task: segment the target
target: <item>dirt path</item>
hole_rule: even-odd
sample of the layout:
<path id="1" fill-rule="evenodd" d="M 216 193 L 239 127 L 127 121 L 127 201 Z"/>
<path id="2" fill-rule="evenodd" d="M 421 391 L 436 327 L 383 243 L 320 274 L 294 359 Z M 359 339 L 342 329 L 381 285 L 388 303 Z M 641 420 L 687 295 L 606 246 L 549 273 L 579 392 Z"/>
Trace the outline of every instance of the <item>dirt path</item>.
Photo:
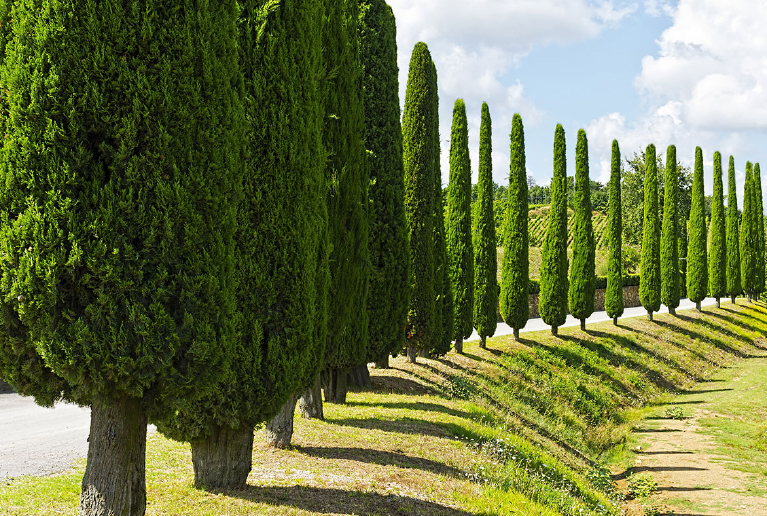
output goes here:
<path id="1" fill-rule="evenodd" d="M 684 516 L 767 516 L 767 477 L 764 472 L 767 461 L 767 453 L 757 445 L 757 430 L 767 408 L 764 391 L 753 389 L 767 373 L 767 359 L 763 357 L 752 357 L 730 369 L 721 372 L 713 381 L 700 384 L 686 394 L 678 397 L 670 404 L 659 408 L 657 415 L 644 421 L 636 431 L 637 445 L 633 445 L 634 459 L 633 473 L 650 472 L 658 484 L 658 489 L 653 498 L 661 503 L 661 514 Z M 673 419 L 674 412 L 681 410 L 683 419 Z M 643 514 L 636 504 L 632 509 L 634 514 Z"/>

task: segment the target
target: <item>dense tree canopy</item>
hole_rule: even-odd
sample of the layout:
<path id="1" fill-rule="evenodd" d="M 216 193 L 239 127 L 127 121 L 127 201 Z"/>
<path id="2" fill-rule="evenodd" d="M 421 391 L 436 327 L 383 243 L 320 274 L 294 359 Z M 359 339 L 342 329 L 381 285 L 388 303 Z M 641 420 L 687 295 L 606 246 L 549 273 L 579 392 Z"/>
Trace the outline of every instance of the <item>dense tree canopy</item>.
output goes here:
<path id="1" fill-rule="evenodd" d="M 609 209 L 608 230 L 608 245 L 609 251 L 607 288 L 605 294 L 605 310 L 617 325 L 617 318 L 621 316 L 624 310 L 623 293 L 622 266 L 622 221 L 621 198 L 621 158 L 619 145 L 617 140 L 613 140 L 612 146 Z"/>
<path id="2" fill-rule="evenodd" d="M 709 294 L 716 298 L 718 304 L 720 298 L 725 296 L 727 291 L 726 276 L 727 257 L 726 238 L 726 229 L 724 209 L 724 196 L 721 158 L 721 154 L 717 151 L 714 156 L 713 196 L 710 234 L 709 271 Z"/>
<path id="3" fill-rule="evenodd" d="M 696 304 L 699 310 L 701 301 L 706 297 L 708 289 L 707 250 L 706 246 L 707 236 L 703 171 L 703 161 L 701 148 L 697 147 L 695 153 L 695 164 L 693 182 L 692 201 L 689 228 L 689 241 L 687 263 L 687 297 Z"/>
<path id="4" fill-rule="evenodd" d="M 666 167 L 664 179 L 665 188 L 664 195 L 661 241 L 661 302 L 668 307 L 670 313 L 674 314 L 680 299 L 678 245 L 677 241 L 678 235 L 678 189 L 676 149 L 672 144 L 667 150 Z"/>
<path id="5" fill-rule="evenodd" d="M 728 188 L 726 224 L 727 256 L 727 267 L 726 271 L 727 293 L 734 304 L 735 297 L 742 292 L 741 281 L 739 220 L 738 215 L 738 207 L 735 174 L 734 158 L 730 155 L 728 170 Z"/>
<path id="6" fill-rule="evenodd" d="M 658 201 L 658 183 L 656 153 L 655 145 L 651 144 L 647 148 L 645 155 L 646 159 L 644 186 L 644 215 L 641 260 L 640 299 L 642 306 L 647 310 L 648 316 L 652 321 L 652 314 L 660 309 L 660 294 L 661 286 L 660 263 L 660 231 Z"/>
<path id="7" fill-rule="evenodd" d="M 590 198 L 588 152 L 588 144 L 586 132 L 582 129 L 578 132 L 576 148 L 576 164 L 573 231 L 573 259 L 570 275 L 568 298 L 569 311 L 573 316 L 581 321 L 581 329 L 585 329 L 585 320 L 594 312 L 595 278 L 595 247 Z"/>

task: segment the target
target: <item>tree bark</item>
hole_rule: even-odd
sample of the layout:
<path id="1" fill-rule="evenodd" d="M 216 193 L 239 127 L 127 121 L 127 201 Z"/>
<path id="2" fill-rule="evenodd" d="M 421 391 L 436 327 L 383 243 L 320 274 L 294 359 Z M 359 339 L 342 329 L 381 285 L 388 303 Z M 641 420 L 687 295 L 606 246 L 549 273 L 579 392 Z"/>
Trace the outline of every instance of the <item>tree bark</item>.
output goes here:
<path id="1" fill-rule="evenodd" d="M 297 395 L 291 395 L 275 417 L 267 423 L 265 430 L 265 437 L 267 444 L 274 447 L 284 449 L 288 448 L 291 444 L 293 432 L 294 415 L 297 399 Z"/>
<path id="2" fill-rule="evenodd" d="M 585 319 L 580 319 L 580 328 L 583 332 L 584 331 L 586 330 Z"/>
<path id="3" fill-rule="evenodd" d="M 195 475 L 195 486 L 206 490 L 225 489 L 240 489 L 245 487 L 248 475 L 252 467 L 253 439 L 253 428 L 246 426 L 236 429 L 216 426 L 211 434 L 206 439 L 191 442 L 192 459 Z"/>
<path id="4" fill-rule="evenodd" d="M 716 299 L 716 306 L 717 308 L 721 308 L 720 299 L 718 296 Z"/>
<path id="5" fill-rule="evenodd" d="M 416 346 L 413 345 L 409 345 L 407 350 L 407 354 L 409 362 L 412 363 L 416 363 L 417 357 L 417 350 Z"/>
<path id="6" fill-rule="evenodd" d="M 647 313 L 647 317 L 649 321 L 653 321 L 653 312 L 648 310 Z"/>
<path id="7" fill-rule="evenodd" d="M 514 328 L 513 331 L 513 336 L 516 342 L 517 341 L 518 343 L 519 339 L 519 328 Z"/>
<path id="8" fill-rule="evenodd" d="M 147 418 L 142 409 L 140 399 L 125 396 L 115 400 L 111 406 L 93 405 L 91 409 L 91 420 L 86 470 L 83 477 L 80 504 L 80 516 L 105 516 L 110 515 L 133 516 L 144 516 L 146 507 L 145 467 Z"/>
<path id="9" fill-rule="evenodd" d="M 487 349 L 486 344 L 486 337 L 482 336 L 480 336 L 479 345 L 480 349 Z"/>
<path id="10" fill-rule="evenodd" d="M 557 326 L 553 326 L 552 325 L 551 330 L 552 335 L 557 336 L 558 334 L 558 328 Z"/>
<path id="11" fill-rule="evenodd" d="M 614 326 L 618 326 L 618 317 L 614 317 L 613 320 L 613 324 Z"/>
<path id="12" fill-rule="evenodd" d="M 378 359 L 375 363 L 375 368 L 378 369 L 388 369 L 390 368 L 389 361 L 389 356 L 388 354 Z"/>
<path id="13" fill-rule="evenodd" d="M 325 401 L 329 403 L 333 403 L 342 404 L 346 402 L 347 388 L 348 390 L 347 381 L 348 369 L 344 368 L 329 368 L 322 373 L 323 378 Z"/>
<path id="14" fill-rule="evenodd" d="M 731 300 L 732 304 L 736 304 L 736 296 L 732 295 L 734 296 L 731 296 Z"/>
<path id="15" fill-rule="evenodd" d="M 676 311 L 675 307 L 669 307 L 669 314 L 673 316 L 676 316 Z"/>
<path id="16" fill-rule="evenodd" d="M 349 371 L 349 383 L 354 386 L 363 389 L 372 389 L 372 384 L 367 364 L 364 364 L 352 367 Z"/>
<path id="17" fill-rule="evenodd" d="M 306 390 L 300 398 L 298 404 L 300 410 L 303 418 L 308 419 L 313 419 L 324 420 L 324 414 L 322 396 L 322 390 L 320 374 L 318 374 L 313 385 Z"/>
<path id="18" fill-rule="evenodd" d="M 700 301 L 696 301 L 696 309 L 699 313 L 701 310 L 701 303 Z"/>
<path id="19" fill-rule="evenodd" d="M 455 342 L 454 348 L 455 348 L 456 353 L 461 354 L 463 354 L 463 339 L 462 337 L 458 337 Z"/>

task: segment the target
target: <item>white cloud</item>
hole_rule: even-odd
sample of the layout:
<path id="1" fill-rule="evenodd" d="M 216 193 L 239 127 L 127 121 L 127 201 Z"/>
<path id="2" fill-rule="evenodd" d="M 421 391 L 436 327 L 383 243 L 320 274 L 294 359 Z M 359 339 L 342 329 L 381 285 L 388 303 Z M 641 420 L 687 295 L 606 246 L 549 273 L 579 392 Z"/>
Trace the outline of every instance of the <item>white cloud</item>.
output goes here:
<path id="1" fill-rule="evenodd" d="M 673 6 L 670 1 L 664 0 L 645 0 L 644 5 L 645 13 L 649 15 L 654 17 L 667 16 L 673 16 L 675 11 Z"/>
<path id="2" fill-rule="evenodd" d="M 463 98 L 466 102 L 469 121 L 471 155 L 475 176 L 477 163 L 480 108 L 483 101 L 488 103 L 494 123 L 494 176 L 498 182 L 508 176 L 508 138 L 512 115 L 520 112 L 527 127 L 540 124 L 546 116 L 526 93 L 522 82 L 512 82 L 507 76 L 523 57 L 539 46 L 570 43 L 596 37 L 607 27 L 612 27 L 636 10 L 636 3 L 619 0 L 477 0 L 470 2 L 455 0 L 424 0 L 417 2 L 406 0 L 389 0 L 397 20 L 400 78 L 400 94 L 403 101 L 411 52 L 416 42 L 423 41 L 428 45 L 437 69 L 439 82 L 443 182 L 447 184 L 450 128 L 453 104 L 456 98 Z"/>
<path id="3" fill-rule="evenodd" d="M 651 102 L 660 103 L 671 100 L 682 103 L 681 117 L 690 127 L 711 130 L 730 130 L 767 129 L 767 40 L 763 28 L 767 15 L 767 3 L 750 0 L 681 0 L 673 14 L 673 25 L 661 34 L 659 55 L 645 57 L 642 62 L 642 71 L 636 80 L 636 86 Z M 644 7 L 660 8 L 661 3 L 649 0 Z"/>

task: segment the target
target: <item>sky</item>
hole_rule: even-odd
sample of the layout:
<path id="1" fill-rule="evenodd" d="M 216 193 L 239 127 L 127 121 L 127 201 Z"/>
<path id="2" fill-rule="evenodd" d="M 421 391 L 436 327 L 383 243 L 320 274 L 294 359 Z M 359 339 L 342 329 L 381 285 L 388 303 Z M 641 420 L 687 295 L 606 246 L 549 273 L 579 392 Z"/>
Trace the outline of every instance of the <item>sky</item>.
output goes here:
<path id="1" fill-rule="evenodd" d="M 467 107 L 473 183 L 477 181 L 478 143 L 481 103 L 488 102 L 493 124 L 493 175 L 495 183 L 508 185 L 509 137 L 513 113 L 520 113 L 524 122 L 527 169 L 539 185 L 549 185 L 553 168 L 553 139 L 557 122 L 566 130 L 568 175 L 574 175 L 576 131 L 585 128 L 589 143 L 590 179 L 608 182 L 612 139 L 618 139 L 623 157 L 631 157 L 653 143 L 664 158 L 667 145 L 676 144 L 679 161 L 692 168 L 696 145 L 703 149 L 706 194 L 712 194 L 713 154 L 718 150 L 723 157 L 725 195 L 728 156 L 734 155 L 740 208 L 746 160 L 767 163 L 767 22 L 767 2 L 760 0 L 466 0 L 388 0 L 397 20 L 398 61 L 400 72 L 400 97 L 404 101 L 410 55 L 415 44 L 422 40 L 428 45 L 438 72 L 443 185 L 447 185 L 449 176 L 449 142 L 453 103 L 463 97 Z"/>

